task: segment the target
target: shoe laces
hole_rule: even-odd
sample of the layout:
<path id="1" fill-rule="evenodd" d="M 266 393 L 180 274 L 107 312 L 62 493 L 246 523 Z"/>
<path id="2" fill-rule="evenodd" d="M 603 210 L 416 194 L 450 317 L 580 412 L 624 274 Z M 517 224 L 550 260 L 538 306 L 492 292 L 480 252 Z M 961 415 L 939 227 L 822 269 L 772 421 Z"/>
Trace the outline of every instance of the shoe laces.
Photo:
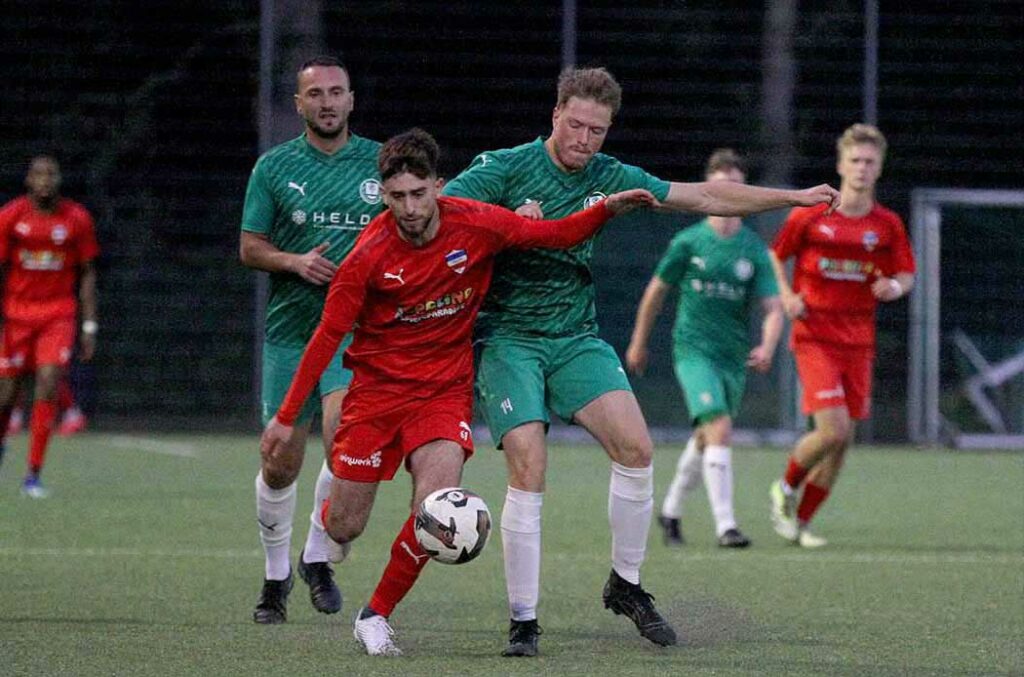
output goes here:
<path id="1" fill-rule="evenodd" d="M 357 620 L 357 631 L 361 639 L 368 644 L 372 644 L 374 648 L 378 650 L 389 647 L 395 647 L 391 639 L 395 635 L 395 631 L 390 625 L 385 617 L 380 615 L 375 615 L 368 618 Z"/>
<path id="2" fill-rule="evenodd" d="M 509 633 L 509 639 L 510 643 L 525 643 L 531 641 L 532 637 L 538 636 L 544 633 L 535 619 L 528 621 L 513 621 Z"/>

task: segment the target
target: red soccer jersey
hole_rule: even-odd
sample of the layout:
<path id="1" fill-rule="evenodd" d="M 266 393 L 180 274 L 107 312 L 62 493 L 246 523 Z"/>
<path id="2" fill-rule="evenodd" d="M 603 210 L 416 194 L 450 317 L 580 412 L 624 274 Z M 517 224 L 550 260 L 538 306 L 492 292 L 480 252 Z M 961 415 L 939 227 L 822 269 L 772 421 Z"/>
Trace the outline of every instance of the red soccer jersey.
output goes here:
<path id="1" fill-rule="evenodd" d="M 611 215 L 603 203 L 558 221 L 533 221 L 502 208 L 463 198 L 439 197 L 440 226 L 436 237 L 425 246 L 416 248 L 398 236 L 397 224 L 389 209 L 377 217 L 366 228 L 332 280 L 320 324 L 311 339 L 277 417 L 284 425 L 292 424 L 316 382 L 346 333 L 354 329 L 354 339 L 344 358 L 345 366 L 353 371 L 352 393 L 367 386 L 403 397 L 428 397 L 436 393 L 471 388 L 473 373 L 471 341 L 473 323 L 491 280 L 494 256 L 504 248 L 569 248 L 589 238 Z"/>
<path id="2" fill-rule="evenodd" d="M 781 262 L 795 255 L 794 291 L 802 294 L 806 308 L 805 316 L 794 322 L 793 342 L 813 341 L 872 348 L 875 342 L 875 310 L 877 303 L 869 287 L 878 277 L 915 272 L 915 262 L 903 222 L 898 215 L 876 203 L 868 214 L 853 219 L 838 212 L 825 216 L 826 205 L 793 209 L 771 247 Z"/>
<path id="3" fill-rule="evenodd" d="M 74 316 L 77 311 L 76 286 L 80 265 L 95 258 L 99 253 L 92 218 L 84 207 L 73 200 L 62 198 L 53 213 L 38 210 L 28 198 L 23 196 L 8 203 L 0 210 L 0 261 L 6 268 L 3 296 L 3 311 L 5 318 L 19 321 L 38 322 L 64 316 Z"/>

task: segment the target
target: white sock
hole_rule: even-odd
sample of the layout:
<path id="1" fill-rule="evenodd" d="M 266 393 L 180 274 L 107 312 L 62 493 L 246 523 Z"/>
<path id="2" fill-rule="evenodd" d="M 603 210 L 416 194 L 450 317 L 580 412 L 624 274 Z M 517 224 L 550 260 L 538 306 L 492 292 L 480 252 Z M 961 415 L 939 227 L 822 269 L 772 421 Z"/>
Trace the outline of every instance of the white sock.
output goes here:
<path id="1" fill-rule="evenodd" d="M 712 445 L 707 445 L 704 451 L 703 460 L 704 482 L 715 522 L 717 535 L 721 536 L 726 530 L 737 528 L 733 505 L 733 475 L 731 461 L 731 450 L 728 446 Z"/>
<path id="2" fill-rule="evenodd" d="M 661 514 L 666 517 L 679 519 L 683 514 L 683 504 L 688 492 L 699 484 L 702 473 L 701 456 L 697 451 L 696 437 L 691 437 L 678 460 L 674 477 L 662 504 Z"/>
<path id="3" fill-rule="evenodd" d="M 608 512 L 612 535 L 612 566 L 620 577 L 631 583 L 639 584 L 639 568 L 644 560 L 653 507 L 653 467 L 629 468 L 613 462 L 609 489 Z"/>
<path id="4" fill-rule="evenodd" d="M 336 563 L 343 561 L 348 553 L 348 548 L 332 540 L 325 529 L 322 519 L 322 512 L 323 504 L 329 496 L 333 476 L 325 460 L 322 465 L 315 484 L 314 503 L 310 516 L 310 526 L 303 552 L 303 560 L 307 563 L 330 561 Z"/>
<path id="5" fill-rule="evenodd" d="M 265 482 L 260 471 L 257 476 L 255 484 L 256 488 L 257 517 L 260 529 L 260 537 L 265 553 L 265 579 L 270 580 L 285 580 L 290 572 L 290 541 L 297 494 L 295 483 L 281 490 L 271 489 Z"/>
<path id="6" fill-rule="evenodd" d="M 520 621 L 536 619 L 539 596 L 539 588 L 541 553 L 541 514 L 543 493 L 530 492 L 508 487 L 501 518 L 501 530 L 504 554 L 505 576 L 511 619 Z"/>

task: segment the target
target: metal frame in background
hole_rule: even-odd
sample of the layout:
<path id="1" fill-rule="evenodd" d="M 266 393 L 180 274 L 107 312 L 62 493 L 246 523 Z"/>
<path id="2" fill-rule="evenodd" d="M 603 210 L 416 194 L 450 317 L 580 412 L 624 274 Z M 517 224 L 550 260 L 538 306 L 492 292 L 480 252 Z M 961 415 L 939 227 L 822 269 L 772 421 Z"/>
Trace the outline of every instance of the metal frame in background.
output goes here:
<path id="1" fill-rule="evenodd" d="M 910 298 L 910 321 L 908 341 L 908 431 L 912 442 L 934 444 L 945 442 L 961 448 L 1009 448 L 1024 449 L 1024 435 L 1000 434 L 947 434 L 939 408 L 940 390 L 940 268 L 942 213 L 943 207 L 953 205 L 988 207 L 1024 208 L 1024 190 L 992 190 L 916 188 L 911 195 L 911 236 L 918 265 L 918 282 Z"/>

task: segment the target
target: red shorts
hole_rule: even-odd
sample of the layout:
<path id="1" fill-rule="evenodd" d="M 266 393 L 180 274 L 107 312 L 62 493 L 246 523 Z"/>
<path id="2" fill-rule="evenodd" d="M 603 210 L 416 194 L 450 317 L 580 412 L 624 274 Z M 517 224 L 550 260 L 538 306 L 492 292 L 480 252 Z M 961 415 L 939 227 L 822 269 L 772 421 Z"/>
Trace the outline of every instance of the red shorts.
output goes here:
<path id="1" fill-rule="evenodd" d="M 872 377 L 874 355 L 871 349 L 837 346 L 812 342 L 802 342 L 794 345 L 794 354 L 802 390 L 802 410 L 804 414 L 811 414 L 822 409 L 845 406 L 853 419 L 866 419 L 870 412 Z"/>
<path id="2" fill-rule="evenodd" d="M 5 321 L 0 329 L 0 377 L 10 378 L 35 371 L 39 366 L 50 365 L 67 366 L 72 354 L 76 337 L 76 321 L 74 316 L 56 318 L 40 323 L 29 323 L 17 321 Z"/>
<path id="3" fill-rule="evenodd" d="M 466 460 L 474 451 L 470 423 L 472 419 L 472 398 L 470 393 L 423 399 L 406 399 L 396 404 L 396 396 L 392 393 L 358 391 L 348 395 L 343 405 L 341 422 L 335 436 L 331 456 L 332 473 L 338 478 L 361 482 L 376 482 L 392 479 L 407 456 L 423 445 L 436 440 L 450 440 L 464 448 Z"/>

